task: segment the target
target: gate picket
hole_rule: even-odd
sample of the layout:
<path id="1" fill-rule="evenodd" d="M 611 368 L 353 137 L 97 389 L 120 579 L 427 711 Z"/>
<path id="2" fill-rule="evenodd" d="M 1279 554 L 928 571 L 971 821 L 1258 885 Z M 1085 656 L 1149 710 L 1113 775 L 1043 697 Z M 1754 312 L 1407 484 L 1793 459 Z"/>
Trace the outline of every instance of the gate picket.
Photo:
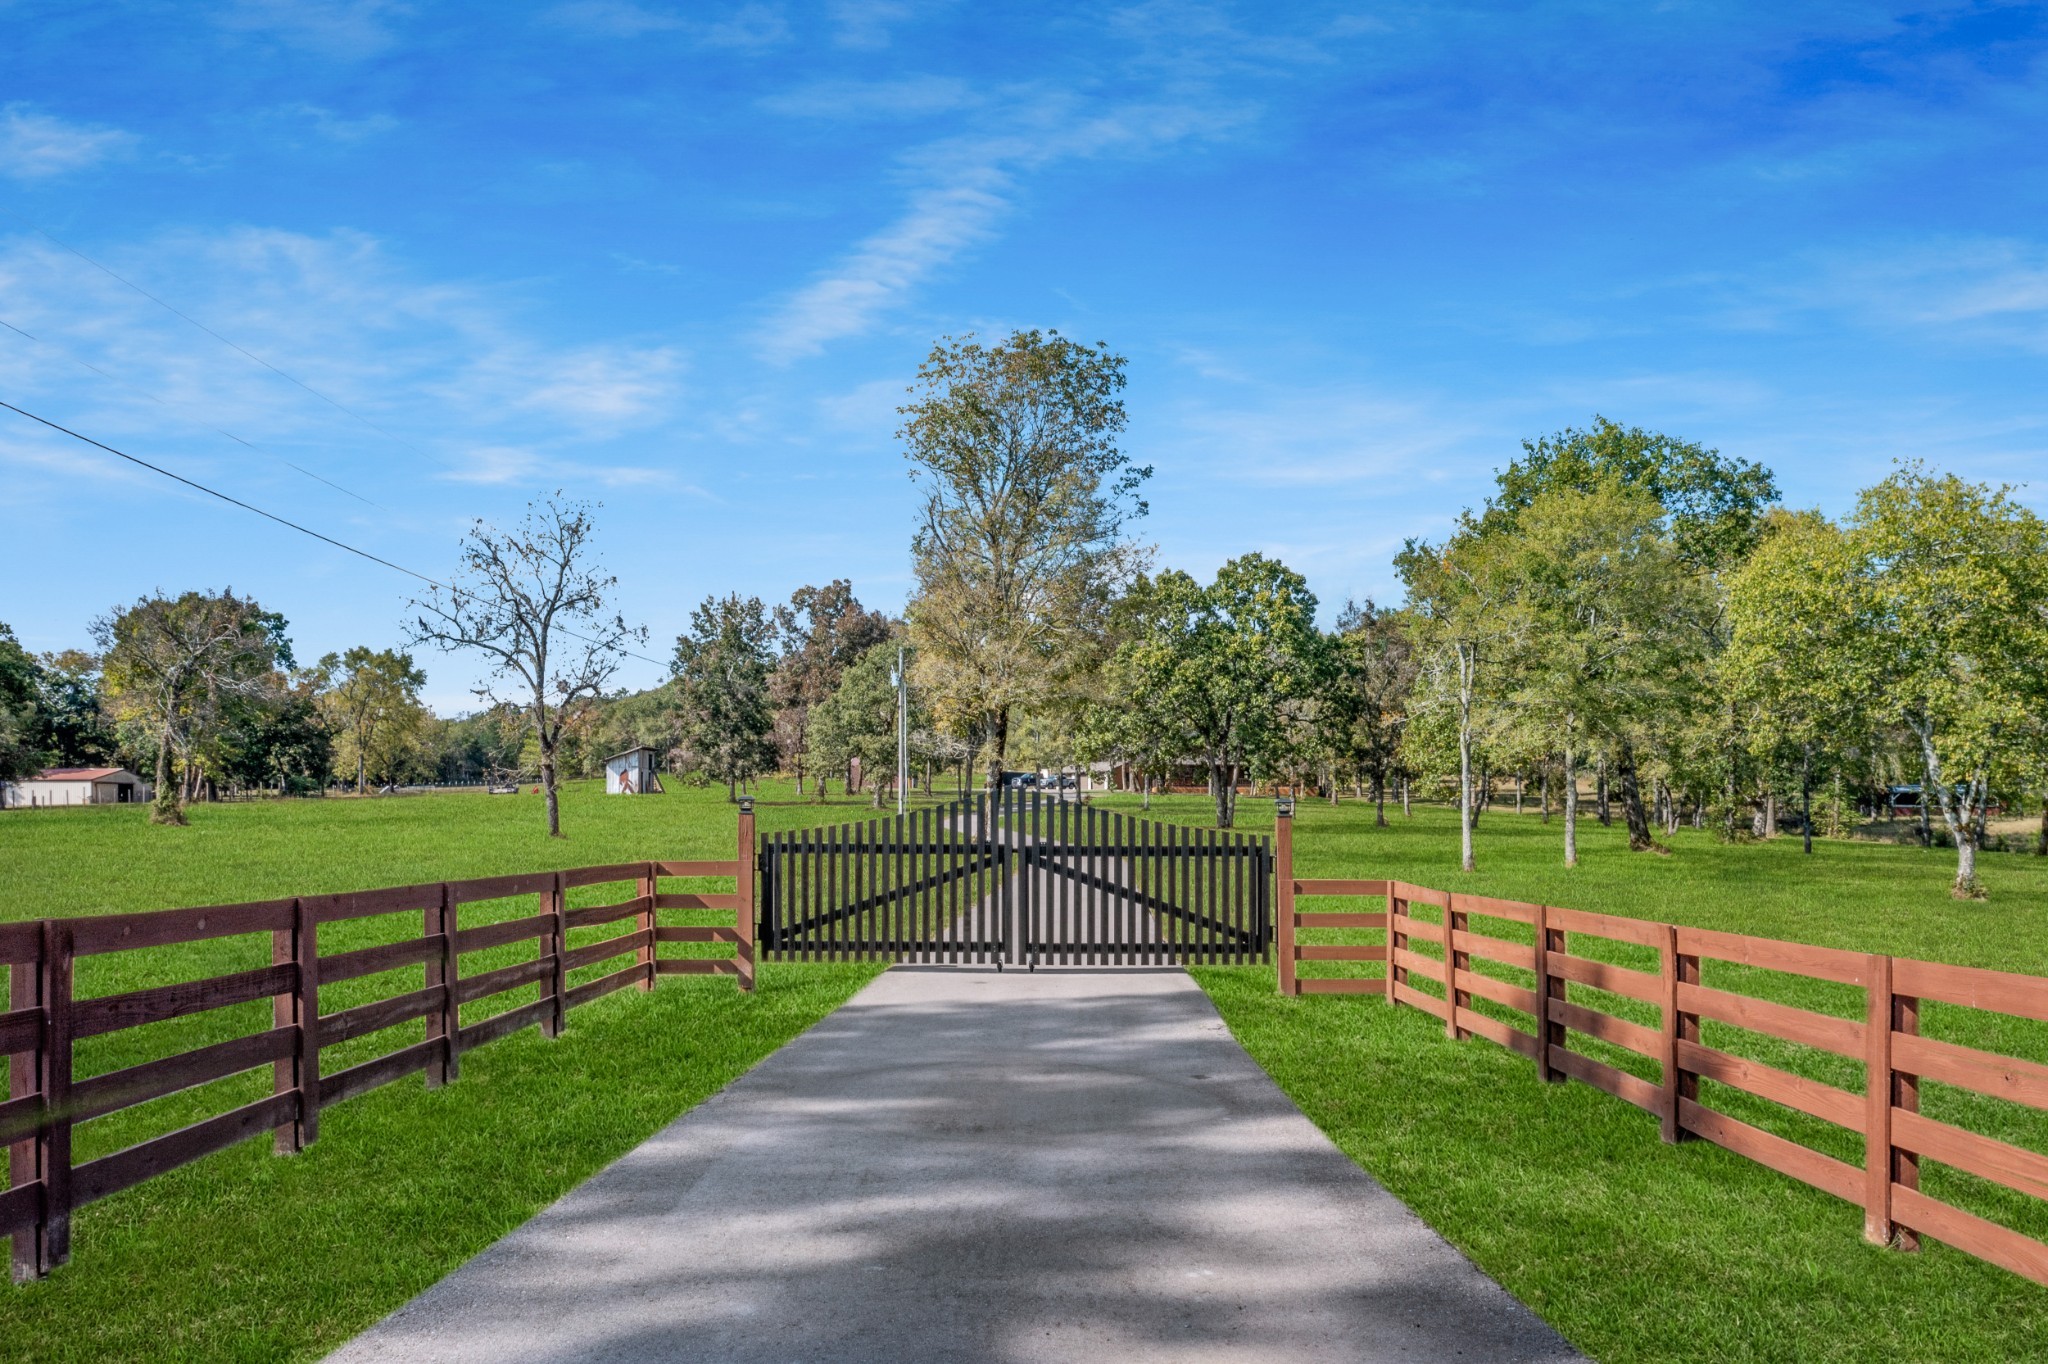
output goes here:
<path id="1" fill-rule="evenodd" d="M 1172 824 L 1069 799 L 1063 791 L 1006 789 L 901 814 L 777 833 L 762 839 L 761 953 L 783 960 L 890 960 L 927 963 L 1103 966 L 1252 963 L 1266 959 L 1272 933 L 1270 840 L 1260 836 Z"/>

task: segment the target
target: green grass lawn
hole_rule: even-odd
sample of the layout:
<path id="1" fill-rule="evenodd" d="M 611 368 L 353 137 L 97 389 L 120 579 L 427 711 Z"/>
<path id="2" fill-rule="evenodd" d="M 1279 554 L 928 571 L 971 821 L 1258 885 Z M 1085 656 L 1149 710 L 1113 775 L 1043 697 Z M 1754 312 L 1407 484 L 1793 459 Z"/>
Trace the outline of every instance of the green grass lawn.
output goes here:
<path id="1" fill-rule="evenodd" d="M 1481 1041 L 1447 1042 L 1436 1019 L 1369 998 L 1278 998 L 1270 968 L 1205 968 L 1195 972 L 1241 1040 L 1315 1121 L 1387 1186 L 1588 1352 L 1603 1360 L 2048 1359 L 2048 1291 L 1940 1246 L 1909 1256 L 1863 1246 L 1859 1211 L 1704 1143 L 1664 1147 L 1650 1117 L 1585 1085 L 1541 1085 L 1528 1061 Z M 409 1079 L 323 1113 L 321 1141 L 289 1159 L 254 1141 L 88 1207 L 76 1218 L 74 1263 L 44 1283 L 0 1293 L 0 1357 L 66 1360 L 312 1358 L 408 1298 L 829 1011 L 874 973 L 873 966 L 766 964 L 753 998 L 719 978 L 666 978 L 650 996 L 627 990 L 572 1013 L 558 1042 L 527 1032 L 468 1054 L 458 1083 L 434 1092 Z M 2048 861 L 1987 855 L 1988 902 L 1950 901 L 1951 854 L 1861 843 L 1822 843 L 1808 860 L 1793 839 L 1731 848 L 1685 831 L 1670 858 L 1628 855 L 1620 831 L 1585 823 L 1583 867 L 1559 866 L 1559 825 L 1497 812 L 1482 821 L 1479 873 L 1457 873 L 1455 819 L 1439 808 L 1376 830 L 1368 806 L 1303 803 L 1296 824 L 1298 875 L 1378 877 L 1843 947 L 2048 974 Z M 538 798 L 472 794 L 196 808 L 187 830 L 149 828 L 136 808 L 61 810 L 0 817 L 0 916 L 13 918 L 150 909 L 642 859 L 730 857 L 736 816 L 717 790 L 624 800 L 580 783 L 565 797 L 565 841 L 543 837 Z M 92 995 L 267 962 L 267 942 L 242 939 L 83 963 L 79 992 Z M 81 1077 L 264 1026 L 268 1012 L 248 1006 L 94 1039 L 78 1052 Z M 80 1160 L 267 1093 L 261 1072 L 98 1120 L 80 1128 Z M 1929 1033 L 2048 1061 L 2048 1027 L 1936 1008 Z M 1929 1092 L 1928 1112 L 2045 1151 L 2048 1134 L 2033 1115 L 1957 1092 Z M 1710 966 L 1708 981 L 1847 1016 L 1857 1013 L 1860 992 Z M 1855 1089 L 1860 1066 L 1709 1026 L 1708 1042 Z M 1702 1096 L 1719 1108 L 1854 1161 L 1861 1154 L 1826 1126 L 1723 1091 Z M 1929 1192 L 2045 1236 L 2038 1206 L 1933 1169 Z M 762 831 L 869 818 L 865 801 L 798 802 L 786 785 L 765 786 Z M 322 991 L 325 1011 L 416 986 L 418 968 Z M 329 952 L 418 931 L 407 917 L 324 929 Z M 417 1023 L 329 1054 L 330 1068 L 414 1041 Z M 1154 801 L 1155 817 L 1203 824 L 1210 806 L 1191 796 Z M 530 900 L 464 908 L 464 925 L 532 913 Z M 529 990 L 465 1007 L 465 1020 L 525 1001 Z M 1270 827 L 1271 803 L 1245 801 L 1243 827 Z M 1574 990 L 1574 996 L 1625 1013 L 1641 1006 Z M 1639 966 L 1626 948 L 1573 947 Z M 481 952 L 464 969 L 504 964 Z"/>
<path id="2" fill-rule="evenodd" d="M 320 1139 L 302 1155 L 280 1158 L 259 1138 L 88 1206 L 74 1218 L 74 1261 L 44 1282 L 0 1291 L 0 1358 L 11 1360 L 262 1360 L 315 1358 L 399 1305 L 828 1013 L 879 969 L 861 964 L 764 965 L 759 992 L 745 997 L 725 978 L 665 978 L 650 995 L 628 989 L 571 1012 L 563 1038 L 545 1042 L 531 1029 L 465 1055 L 458 1082 L 430 1093 L 416 1077 L 323 1111 Z M 538 797 L 465 794 L 196 807 L 189 829 L 151 828 L 139 808 L 106 807 L 0 815 L 0 917 L 23 918 L 147 910 L 634 860 L 732 857 L 737 815 L 718 790 L 625 800 L 584 782 L 566 792 L 563 842 L 545 838 Z M 267 1069 L 202 1087 L 80 1125 L 75 1158 L 85 1160 L 268 1094 Z M 81 961 L 77 992 L 90 996 L 267 963 L 266 940 L 242 938 Z M 87 1040 L 75 1057 L 80 1078 L 268 1026 L 268 1007 L 258 1003 Z M 325 927 L 323 953 L 418 934 L 416 914 Z M 417 967 L 323 989 L 323 1013 L 420 986 Z M 420 1040 L 417 1021 L 322 1053 L 327 1072 Z M 530 898 L 463 907 L 464 927 L 534 913 Z M 766 830 L 816 821 L 816 806 L 762 804 L 759 823 Z M 463 1006 L 465 1023 L 534 998 L 530 988 Z M 470 973 L 533 955 L 522 944 L 464 956 Z M 625 888 L 592 887 L 570 903 L 601 903 Z M 630 926 L 614 924 L 572 935 L 572 947 Z M 571 983 L 625 966 L 617 961 L 583 970 Z M 830 816 L 862 818 L 865 808 L 841 802 Z M 667 920 L 716 922 L 721 915 L 670 914 Z"/>
<path id="3" fill-rule="evenodd" d="M 1526 1059 L 1483 1041 L 1449 1042 L 1438 1019 L 1370 997 L 1278 997 L 1269 970 L 1206 967 L 1195 972 L 1238 1037 L 1304 1110 L 1369 1172 L 1588 1353 L 1602 1360 L 2048 1360 L 2048 1290 L 1937 1244 L 1911 1256 L 1864 1245 L 1860 1210 L 1703 1142 L 1662 1145 L 1654 1118 L 1585 1084 L 1543 1085 Z M 1582 867 L 1561 866 L 1561 824 L 1494 812 L 1481 821 L 1476 874 L 1457 871 L 1455 815 L 1433 808 L 1379 831 L 1365 806 L 1301 803 L 1295 837 L 1298 876 L 1375 877 L 1853 949 L 2048 975 L 2048 861 L 2000 854 L 1983 858 L 1988 902 L 1950 900 L 1953 853 L 1859 843 L 1820 843 L 1808 859 L 1793 838 L 1731 847 L 1683 831 L 1670 858 L 1628 854 L 1622 830 L 1586 822 Z M 2048 1152 L 2048 1124 L 2032 1111 L 1929 1084 L 1923 1098 L 1930 1115 Z M 1924 1019 L 1929 1034 L 2048 1062 L 2048 1026 L 1937 1006 Z M 1702 1101 L 1860 1165 L 1860 1142 L 1825 1124 L 1708 1083 Z M 1860 1092 L 1861 1065 L 1709 1022 L 1706 1042 Z M 1862 992 L 1709 963 L 1705 982 L 1845 1016 L 1860 1016 Z M 2048 1239 L 2042 1205 L 1931 1165 L 1923 1187 L 1970 1210 Z M 1654 1010 L 1574 985 L 1573 998 L 1653 1024 Z M 1573 951 L 1652 968 L 1654 955 L 1576 938 Z M 1198 822 L 1212 816 L 1193 798 L 1153 803 L 1162 817 Z M 1654 1076 L 1622 1050 L 1578 1041 L 1590 1055 Z M 1244 827 L 1270 826 L 1271 804 L 1245 802 Z M 1486 931 L 1515 937 L 1517 925 L 1487 919 Z M 1528 974 L 1484 965 L 1527 986 Z"/>

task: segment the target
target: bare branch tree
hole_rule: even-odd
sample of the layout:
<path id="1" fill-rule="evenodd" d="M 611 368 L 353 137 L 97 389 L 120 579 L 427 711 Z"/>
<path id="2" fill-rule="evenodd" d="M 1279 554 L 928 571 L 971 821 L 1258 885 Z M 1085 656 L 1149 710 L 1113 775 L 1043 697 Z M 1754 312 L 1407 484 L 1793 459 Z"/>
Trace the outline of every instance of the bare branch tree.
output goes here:
<path id="1" fill-rule="evenodd" d="M 560 492 L 530 505 L 522 523 L 509 531 L 476 520 L 466 538 L 454 584 L 409 603 L 418 614 L 408 626 L 409 641 L 448 650 L 471 649 L 491 660 L 491 673 L 473 692 L 487 704 L 512 704 L 523 710 L 540 751 L 540 772 L 549 836 L 560 837 L 556 751 L 565 729 L 590 702 L 605 693 L 630 644 L 646 642 L 645 627 L 630 627 L 606 602 L 617 581 L 596 562 L 591 504 L 567 499 Z"/>

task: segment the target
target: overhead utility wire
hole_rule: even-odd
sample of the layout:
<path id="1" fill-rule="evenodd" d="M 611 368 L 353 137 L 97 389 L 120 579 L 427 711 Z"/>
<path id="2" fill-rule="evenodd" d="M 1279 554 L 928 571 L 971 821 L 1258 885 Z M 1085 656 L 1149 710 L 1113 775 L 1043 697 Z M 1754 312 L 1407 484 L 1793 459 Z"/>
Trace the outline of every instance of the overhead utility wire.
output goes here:
<path id="1" fill-rule="evenodd" d="M 457 598 L 475 600 L 475 595 L 312 529 L 106 444 L 6 401 L 0 399 L 0 406 L 39 424 L 198 491 L 337 548 L 447 592 Z M 624 649 L 618 649 L 626 656 L 665 667 L 670 664 Z M 588 643 L 600 643 L 565 627 L 556 627 L 569 637 Z"/>
<path id="2" fill-rule="evenodd" d="M 260 454 L 264 455 L 307 477 L 379 510 L 389 510 L 381 505 L 321 475 L 229 431 L 186 413 L 179 412 L 180 416 Z M 38 344 L 49 348 L 96 374 L 174 412 L 178 412 L 177 407 L 156 394 L 104 370 L 64 347 L 30 333 L 0 318 L 0 326 Z"/>
<path id="3" fill-rule="evenodd" d="M 423 458 L 427 457 L 424 451 L 359 413 L 222 335 L 159 297 L 60 239 L 43 227 L 1 203 L 0 210 L 51 242 L 226 346 L 342 412 L 372 430 Z"/>

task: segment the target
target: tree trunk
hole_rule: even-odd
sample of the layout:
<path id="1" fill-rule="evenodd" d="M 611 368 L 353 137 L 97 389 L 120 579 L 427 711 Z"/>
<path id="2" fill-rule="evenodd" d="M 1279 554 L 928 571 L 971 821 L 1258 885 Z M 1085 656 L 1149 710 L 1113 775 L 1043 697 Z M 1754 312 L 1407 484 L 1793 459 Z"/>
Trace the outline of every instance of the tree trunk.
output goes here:
<path id="1" fill-rule="evenodd" d="M 1813 828 L 1811 806 L 1811 744 L 1802 747 L 1801 791 L 1802 797 L 1803 853 L 1811 856 L 1813 849 Z"/>
<path id="2" fill-rule="evenodd" d="M 358 771 L 356 785 L 356 789 L 359 796 L 366 794 L 366 756 L 364 750 L 363 737 L 360 732 L 356 735 L 358 743 Z"/>
<path id="3" fill-rule="evenodd" d="M 989 790 L 1000 790 L 1007 749 L 1007 740 L 1010 716 L 1008 707 L 1001 707 L 990 716 L 989 742 L 990 750 L 990 770 Z"/>
<path id="4" fill-rule="evenodd" d="M 1144 811 L 1149 812 L 1151 807 L 1153 777 L 1149 773 L 1142 778 L 1142 807 Z"/>
<path id="5" fill-rule="evenodd" d="M 183 825 L 187 822 L 181 803 L 179 790 L 174 784 L 172 765 L 172 745 L 170 732 L 167 726 L 161 734 L 158 749 L 156 771 L 156 784 L 150 822 L 165 825 Z"/>
<path id="6" fill-rule="evenodd" d="M 1541 771 L 1540 780 L 1541 819 L 1543 824 L 1548 825 L 1550 821 L 1552 812 L 1550 770 L 1547 764 Z"/>
<path id="7" fill-rule="evenodd" d="M 735 773 L 728 772 L 728 803 L 737 803 L 737 777 Z"/>
<path id="8" fill-rule="evenodd" d="M 1524 813 L 1524 802 L 1526 779 L 1523 774 L 1518 773 L 1515 779 L 1516 783 L 1515 798 L 1515 810 L 1518 815 Z"/>
<path id="9" fill-rule="evenodd" d="M 1386 814 L 1387 782 L 1383 771 L 1375 774 L 1373 784 L 1373 793 L 1376 805 L 1376 827 L 1384 828 L 1388 826 Z M 2048 800 L 2044 800 L 2044 838 L 2048 838 Z"/>
<path id="10" fill-rule="evenodd" d="M 1623 810 L 1627 829 L 1630 851 L 1663 851 L 1651 834 L 1645 809 L 1641 796 L 1640 785 L 1632 743 L 1624 739 L 1618 749 L 1618 774 L 1620 778 Z"/>
<path id="11" fill-rule="evenodd" d="M 1404 818 L 1412 818 L 1410 782 L 1408 776 L 1402 775 L 1400 786 L 1400 797 Z"/>
<path id="12" fill-rule="evenodd" d="M 1576 755 L 1568 744 L 1562 754 L 1563 813 L 1564 833 L 1564 859 L 1566 867 L 1575 867 L 1578 863 L 1577 829 L 1578 817 L 1578 801 Z"/>
<path id="13" fill-rule="evenodd" d="M 1598 822 L 1604 827 L 1611 826 L 1611 808 L 1609 794 L 1606 756 L 1604 752 L 1596 761 L 1596 806 Z"/>
<path id="14" fill-rule="evenodd" d="M 548 836 L 552 838 L 561 838 L 555 756 L 552 744 L 545 744 L 542 749 L 541 764 L 541 781 L 545 801 Z"/>
<path id="15" fill-rule="evenodd" d="M 2044 787 L 2042 799 L 2041 821 L 2035 853 L 2036 857 L 2048 857 L 2048 787 Z"/>
<path id="16" fill-rule="evenodd" d="M 1461 868 L 1468 872 L 1476 870 L 1473 842 L 1474 819 L 1469 725 L 1461 725 L 1459 745 L 1460 759 Z"/>

